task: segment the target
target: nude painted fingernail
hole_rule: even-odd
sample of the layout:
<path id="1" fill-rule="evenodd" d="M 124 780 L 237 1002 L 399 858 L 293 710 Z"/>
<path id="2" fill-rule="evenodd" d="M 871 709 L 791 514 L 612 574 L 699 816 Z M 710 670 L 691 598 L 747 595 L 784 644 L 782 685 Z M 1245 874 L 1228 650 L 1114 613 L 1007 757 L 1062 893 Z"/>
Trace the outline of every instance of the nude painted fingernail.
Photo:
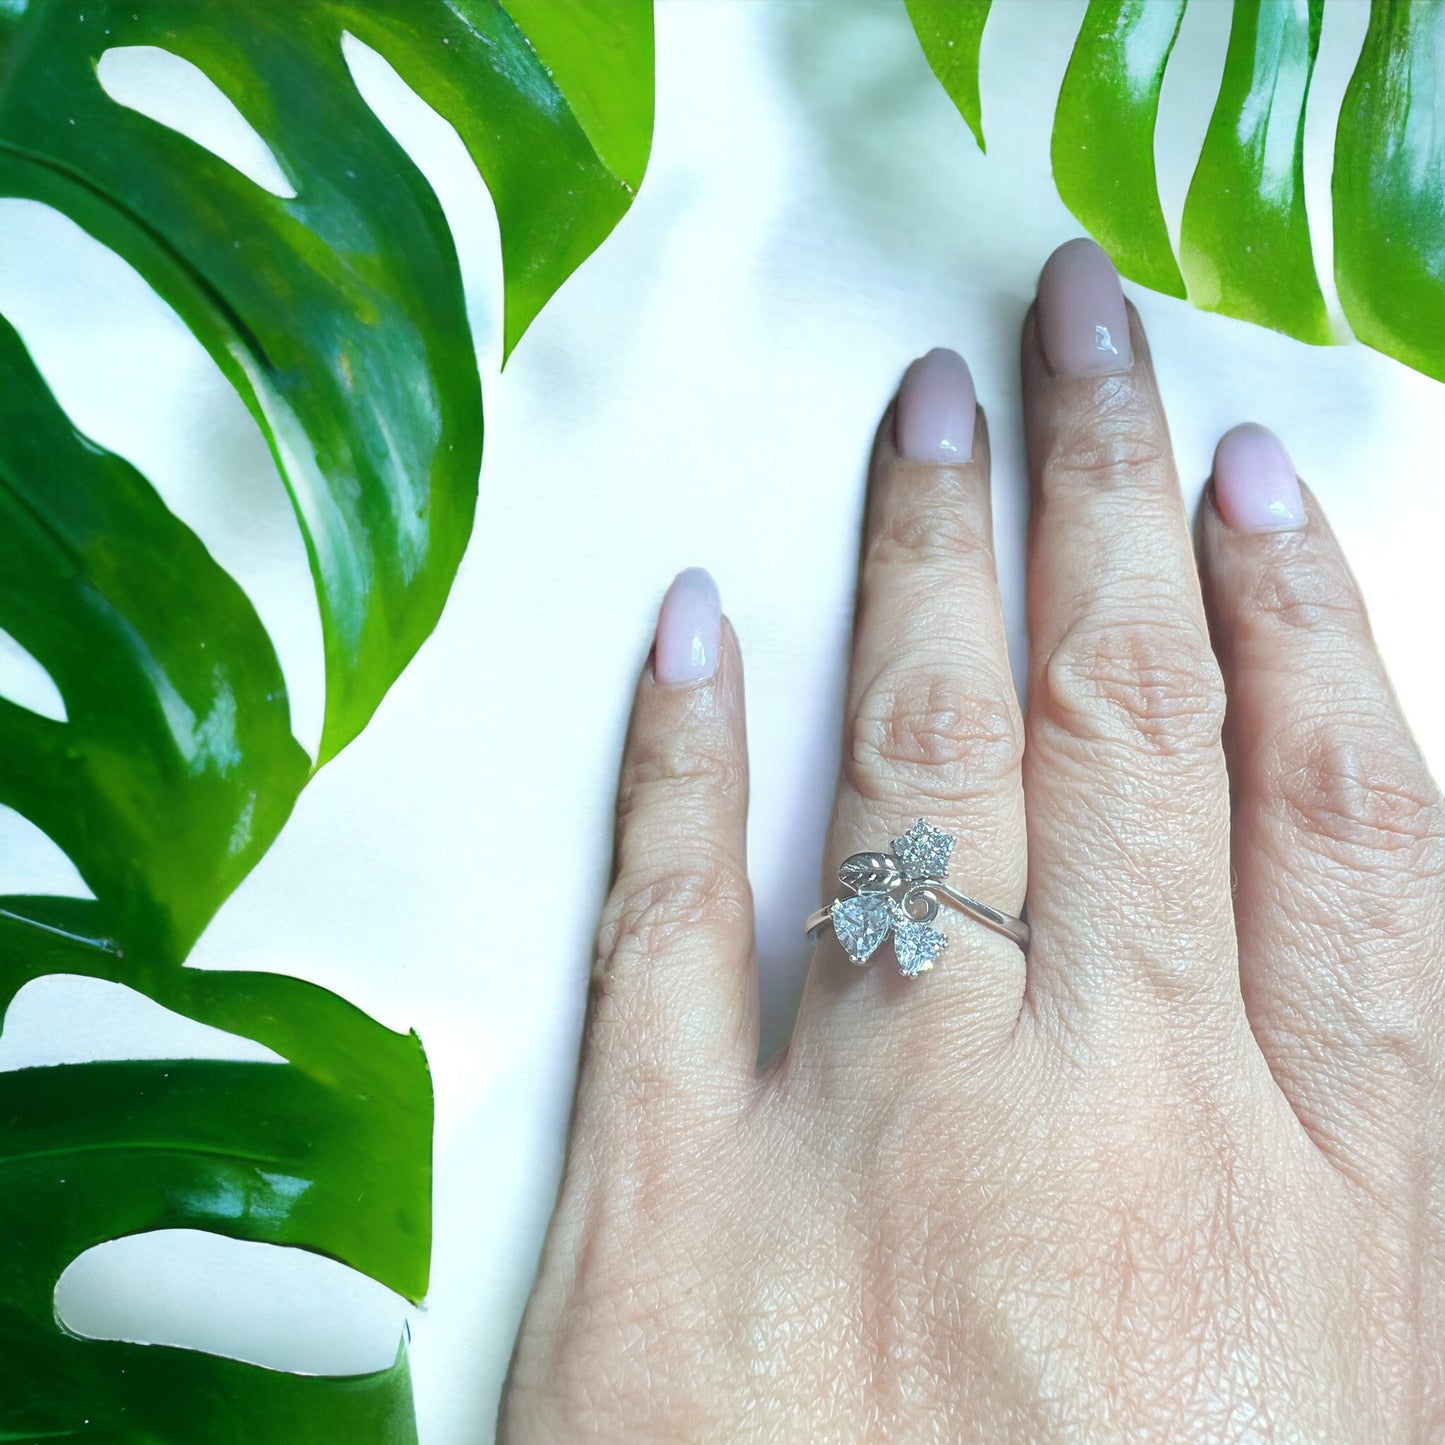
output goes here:
<path id="1" fill-rule="evenodd" d="M 653 665 L 655 681 L 664 685 L 685 685 L 710 679 L 716 673 L 721 633 L 721 603 L 717 584 L 708 572 L 700 568 L 690 568 L 678 574 L 665 595 L 659 611 Z"/>
<path id="2" fill-rule="evenodd" d="M 1232 529 L 1247 532 L 1293 531 L 1306 523 L 1302 496 L 1294 466 L 1284 446 L 1272 432 L 1262 426 L 1248 422 L 1230 429 L 1218 442 L 1214 456 L 1213 473 L 1215 503 L 1222 518 Z"/>
<path id="3" fill-rule="evenodd" d="M 952 350 L 937 347 L 908 366 L 898 392 L 895 416 L 895 443 L 900 456 L 911 461 L 940 463 L 965 462 L 971 459 L 976 415 L 976 397 L 972 375 L 964 359 Z"/>
<path id="4" fill-rule="evenodd" d="M 1119 277 L 1107 254 L 1092 240 L 1077 237 L 1056 249 L 1042 268 L 1037 289 L 1039 335 L 1045 358 L 1053 372 L 1066 376 L 1102 375 L 1124 371 L 1133 365 L 1128 320 Z"/>

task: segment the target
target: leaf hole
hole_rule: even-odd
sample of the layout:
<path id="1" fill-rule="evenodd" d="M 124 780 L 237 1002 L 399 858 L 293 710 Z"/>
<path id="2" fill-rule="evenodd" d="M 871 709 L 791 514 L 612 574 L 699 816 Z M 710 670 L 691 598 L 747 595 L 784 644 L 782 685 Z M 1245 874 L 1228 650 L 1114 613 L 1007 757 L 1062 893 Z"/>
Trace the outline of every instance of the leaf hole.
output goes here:
<path id="1" fill-rule="evenodd" d="M 1180 256 L 1183 210 L 1214 108 L 1228 44 L 1231 14 L 1230 6 L 1187 6 L 1181 19 L 1178 36 L 1162 81 L 1153 145 L 1159 199 L 1174 255 Z"/>
<path id="2" fill-rule="evenodd" d="M 1338 127 L 1345 93 L 1361 52 L 1369 22 L 1369 7 L 1328 5 L 1322 12 L 1320 42 L 1306 110 L 1304 161 L 1306 205 L 1317 277 L 1338 338 L 1347 339 L 1352 334 L 1340 303 L 1334 267 L 1333 164 Z"/>
<path id="3" fill-rule="evenodd" d="M 349 32 L 342 33 L 342 53 L 359 95 L 422 173 L 441 206 L 453 238 L 462 274 L 468 321 L 481 364 L 489 370 L 500 369 L 504 283 L 499 223 L 490 193 L 456 129 L 406 82 L 389 60 Z"/>
<path id="4" fill-rule="evenodd" d="M 198 1230 L 163 1230 L 107 1241 L 82 1252 L 62 1273 L 53 1295 L 58 1319 L 71 1331 L 95 1339 L 169 1345 L 234 1359 L 293 1374 L 352 1376 L 391 1367 L 406 1326 L 406 1302 L 385 1287 L 345 1265 L 303 1249 L 238 1240 Z"/>
<path id="5" fill-rule="evenodd" d="M 0 695 L 21 707 L 57 722 L 66 722 L 68 717 L 63 697 L 47 669 L 8 632 L 0 627 Z"/>
<path id="6" fill-rule="evenodd" d="M 0 894 L 12 895 L 41 894 L 93 900 L 94 895 L 72 862 L 56 842 L 37 825 L 8 805 L 0 805 Z"/>
<path id="7" fill-rule="evenodd" d="M 265 190 L 284 200 L 297 196 L 270 147 L 221 89 L 195 63 L 155 45 L 108 48 L 100 57 L 97 67 L 98 82 L 114 102 L 144 115 L 197 143 Z"/>
<path id="8" fill-rule="evenodd" d="M 253 1040 L 197 1021 L 158 1004 L 133 988 L 109 980 L 70 974 L 49 974 L 26 983 L 16 994 L 6 1011 L 0 1041 L 0 1072 L 101 1060 L 168 1059 L 213 1059 L 285 1064 L 281 1055 Z"/>

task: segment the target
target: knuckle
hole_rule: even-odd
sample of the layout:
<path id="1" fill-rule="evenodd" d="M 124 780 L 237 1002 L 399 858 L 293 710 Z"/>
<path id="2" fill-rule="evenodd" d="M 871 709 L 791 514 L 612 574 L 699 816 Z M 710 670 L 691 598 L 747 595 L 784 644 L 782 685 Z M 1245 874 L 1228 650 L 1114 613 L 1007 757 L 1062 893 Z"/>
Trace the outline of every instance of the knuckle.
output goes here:
<path id="1" fill-rule="evenodd" d="M 999 677 L 997 686 L 980 688 L 939 670 L 912 669 L 884 674 L 862 693 L 851 720 L 845 758 L 848 781 L 867 800 L 886 802 L 901 791 L 941 800 L 957 799 L 962 793 L 1001 782 L 1018 773 L 1022 750 L 1022 732 L 1009 684 Z"/>
<path id="2" fill-rule="evenodd" d="M 1173 622 L 1089 618 L 1070 627 L 1040 667 L 1034 715 L 1050 729 L 1067 738 L 1091 745 L 1123 742 L 1165 756 L 1198 753 L 1220 745 L 1226 704 L 1220 669 L 1202 625 L 1186 618 Z"/>
<path id="3" fill-rule="evenodd" d="M 1380 976 L 1355 980 L 1344 1036 L 1370 1058 L 1370 1073 L 1387 1097 L 1398 1100 L 1409 1089 L 1426 1087 L 1437 1077 L 1438 1028 L 1429 1008 L 1432 979 L 1418 976 L 1422 970 L 1391 967 Z"/>
<path id="4" fill-rule="evenodd" d="M 1091 403 L 1070 415 L 1060 428 L 1046 468 L 1046 479 L 1052 487 L 1097 489 L 1111 482 L 1130 484 L 1159 482 L 1173 479 L 1173 458 L 1153 410 L 1126 380 L 1101 387 Z"/>
<path id="5" fill-rule="evenodd" d="M 750 925 L 752 892 L 742 872 L 719 857 L 704 856 L 690 868 L 619 877 L 605 906 L 598 937 L 596 981 L 605 982 L 627 961 L 647 963 L 703 938 L 734 937 Z"/>
<path id="6" fill-rule="evenodd" d="M 1366 631 L 1364 607 L 1355 583 L 1342 567 L 1319 557 L 1305 556 L 1293 559 L 1287 565 L 1261 567 L 1250 579 L 1234 607 L 1247 624 L 1293 630 L 1325 630 L 1355 634 Z"/>
<path id="7" fill-rule="evenodd" d="M 1316 717 L 1282 731 L 1278 738 L 1275 792 L 1291 825 L 1356 865 L 1388 860 L 1388 871 L 1404 883 L 1424 874 L 1433 878 L 1445 873 L 1445 805 L 1421 758 L 1407 741 L 1382 733 L 1377 719 L 1330 723 Z"/>
<path id="8" fill-rule="evenodd" d="M 960 558 L 991 551 L 991 539 L 980 517 L 970 514 L 970 510 L 940 494 L 942 483 L 934 482 L 927 497 L 894 498 L 883 508 L 869 536 L 865 562 L 869 566 L 924 565 L 953 562 Z"/>
<path id="9" fill-rule="evenodd" d="M 1299 1020 L 1284 1036 L 1272 1034 L 1270 1047 L 1295 1071 L 1309 1071 L 1321 1059 L 1346 1052 L 1363 1062 L 1356 1077 L 1354 1101 L 1360 1111 L 1373 1116 L 1398 1139 L 1408 1139 L 1410 1125 L 1419 1115 L 1411 1105 L 1438 1090 L 1441 1074 L 1440 989 L 1434 957 L 1409 950 L 1360 950 L 1350 958 L 1347 977 L 1330 978 L 1331 989 L 1347 1005 L 1295 1011 Z M 1314 1112 L 1307 1120 L 1311 1135 L 1342 1165 L 1352 1157 L 1348 1129 L 1342 1139 L 1337 1132 L 1339 1124 L 1328 1109 Z"/>
<path id="10" fill-rule="evenodd" d="M 699 795 L 739 797 L 747 787 L 746 768 L 740 756 L 727 752 L 679 751 L 675 752 L 656 751 L 630 759 L 620 780 L 617 803 L 618 834 L 625 836 L 632 823 L 641 817 L 686 817 L 695 811 Z"/>

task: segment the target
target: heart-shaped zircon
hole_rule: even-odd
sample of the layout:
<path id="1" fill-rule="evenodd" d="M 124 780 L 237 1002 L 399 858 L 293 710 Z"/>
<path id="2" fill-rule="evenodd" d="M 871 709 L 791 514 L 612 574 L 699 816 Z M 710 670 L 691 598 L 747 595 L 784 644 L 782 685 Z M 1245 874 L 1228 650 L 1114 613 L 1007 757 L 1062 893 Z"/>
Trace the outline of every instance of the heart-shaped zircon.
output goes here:
<path id="1" fill-rule="evenodd" d="M 895 922 L 894 916 L 888 895 L 879 893 L 864 893 L 849 898 L 836 900 L 830 907 L 830 916 L 835 935 L 854 964 L 864 964 L 882 942 Z"/>
<path id="2" fill-rule="evenodd" d="M 900 973 L 908 977 L 915 977 L 931 969 L 948 942 L 946 936 L 926 923 L 905 919 L 895 919 L 893 932 L 894 950 Z"/>

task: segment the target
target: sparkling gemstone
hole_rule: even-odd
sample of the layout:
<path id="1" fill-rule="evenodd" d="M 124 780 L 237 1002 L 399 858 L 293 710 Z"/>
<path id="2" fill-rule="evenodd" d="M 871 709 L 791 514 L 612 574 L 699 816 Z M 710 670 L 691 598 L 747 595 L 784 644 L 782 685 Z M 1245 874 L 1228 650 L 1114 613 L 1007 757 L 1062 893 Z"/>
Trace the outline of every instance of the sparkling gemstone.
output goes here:
<path id="1" fill-rule="evenodd" d="M 886 894 L 865 893 L 835 901 L 830 907 L 830 916 L 835 935 L 852 961 L 858 964 L 864 963 L 880 945 L 895 922 L 894 911 Z"/>
<path id="2" fill-rule="evenodd" d="M 894 921 L 893 936 L 894 949 L 900 973 L 908 977 L 915 977 L 931 969 L 947 943 L 947 936 L 925 923 L 899 918 Z"/>
<path id="3" fill-rule="evenodd" d="M 925 879 L 942 879 L 947 875 L 949 859 L 954 846 L 954 840 L 951 835 L 919 818 L 907 832 L 892 841 L 892 849 L 899 862 L 904 878 L 910 881 Z"/>

